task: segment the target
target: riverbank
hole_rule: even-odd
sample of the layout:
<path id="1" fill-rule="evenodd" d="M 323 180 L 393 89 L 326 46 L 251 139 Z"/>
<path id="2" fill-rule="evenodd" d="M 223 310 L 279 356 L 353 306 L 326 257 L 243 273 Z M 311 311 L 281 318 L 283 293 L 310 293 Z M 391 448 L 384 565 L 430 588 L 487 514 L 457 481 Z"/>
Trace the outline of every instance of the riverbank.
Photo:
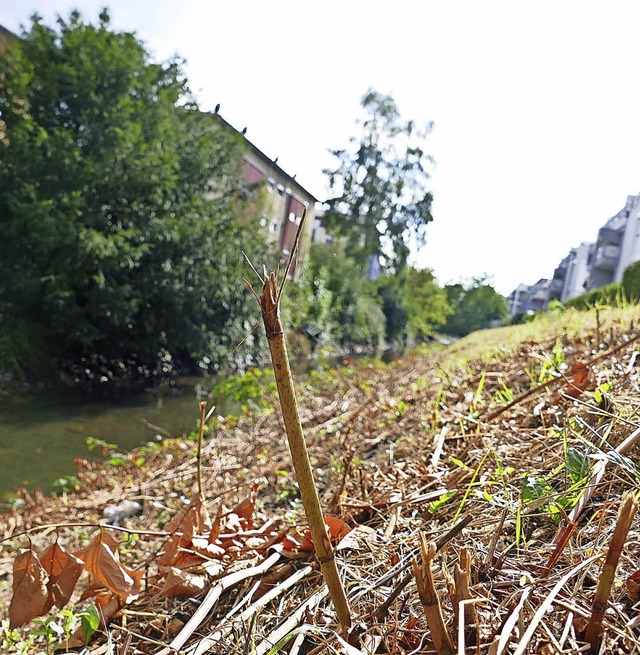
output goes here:
<path id="1" fill-rule="evenodd" d="M 353 530 L 353 539 L 338 557 L 354 616 L 367 634 L 377 634 L 387 650 L 402 653 L 430 646 L 430 635 L 414 584 L 398 589 L 398 598 L 383 609 L 419 546 L 419 533 L 444 545 L 437 565 L 452 569 L 464 550 L 471 555 L 468 586 L 478 614 L 468 631 L 485 651 L 498 636 L 514 606 L 507 601 L 528 594 L 519 619 L 531 627 L 530 649 L 543 653 L 550 636 L 575 653 L 580 647 L 582 616 L 588 619 L 601 561 L 586 559 L 585 552 L 604 556 L 623 492 L 637 488 L 634 472 L 640 464 L 636 449 L 624 453 L 624 461 L 610 454 L 638 428 L 638 308 L 623 311 L 593 313 L 564 312 L 531 324 L 476 333 L 439 352 L 419 350 L 392 362 L 354 361 L 339 369 L 312 372 L 298 388 L 300 411 L 323 507 Z M 203 599 L 212 581 L 257 563 L 296 526 L 304 533 L 304 521 L 275 396 L 268 409 L 248 408 L 242 416 L 209 423 L 202 456 L 203 506 L 197 502 L 197 443 L 189 439 L 170 439 L 135 450 L 125 462 L 106 467 L 78 461 L 81 488 L 57 498 L 23 493 L 21 506 L 5 519 L 2 564 L 7 572 L 18 549 L 30 545 L 39 552 L 51 544 L 54 536 L 42 526 L 58 524 L 59 544 L 74 553 L 93 539 L 104 508 L 126 499 L 143 503 L 143 515 L 108 533 L 122 540 L 119 559 L 128 571 L 145 571 L 145 581 L 128 604 L 111 591 L 113 616 L 107 631 L 112 645 L 127 642 L 131 653 L 157 653 L 179 635 L 197 607 L 188 597 Z M 262 653 L 276 625 L 309 598 L 322 593 L 322 580 L 313 572 L 286 591 L 288 577 L 302 568 L 310 552 L 293 548 L 294 560 L 277 558 L 270 582 L 283 583 L 282 596 L 263 606 L 257 619 L 233 626 L 235 648 L 252 644 Z M 634 599 L 621 588 L 604 629 L 609 652 L 632 652 L 640 648 L 640 632 L 630 624 Z M 579 514 L 567 547 L 549 564 L 559 520 L 587 490 L 600 452 L 609 463 L 585 514 Z M 250 580 L 225 591 L 197 633 L 227 630 L 225 617 L 238 601 L 252 607 Z M 318 596 L 323 618 L 305 635 L 309 648 L 332 639 L 335 626 L 331 605 Z M 553 620 L 543 626 L 532 621 L 560 579 L 575 570 L 584 574 L 554 596 Z M 453 638 L 457 636 L 445 580 L 436 576 L 437 597 L 448 608 L 446 626 Z M 168 556 L 179 530 L 191 533 L 190 542 L 180 541 L 186 560 Z M 623 559 L 618 575 L 621 583 L 635 572 L 634 558 Z M 1 614 L 8 612 L 9 575 L 0 582 Z M 17 636 L 35 653 L 38 639 L 28 628 Z M 163 552 L 175 571 L 170 585 L 158 557 Z M 94 652 L 108 637 L 97 632 L 90 647 Z M 187 578 L 194 584 L 175 597 L 177 581 L 186 584 Z M 504 637 L 521 644 L 522 632 Z M 451 530 L 461 519 L 466 523 L 458 534 Z M 74 613 L 86 606 L 75 598 Z M 193 540 L 196 534 L 207 535 L 202 544 Z"/>

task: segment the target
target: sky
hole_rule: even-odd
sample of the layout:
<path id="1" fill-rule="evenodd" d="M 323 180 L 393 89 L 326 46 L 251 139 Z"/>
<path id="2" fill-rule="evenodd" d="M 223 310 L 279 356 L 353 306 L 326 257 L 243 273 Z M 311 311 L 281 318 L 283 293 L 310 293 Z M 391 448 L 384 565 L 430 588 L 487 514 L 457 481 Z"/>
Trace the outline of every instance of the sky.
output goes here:
<path id="1" fill-rule="evenodd" d="M 134 31 L 157 62 L 178 55 L 201 108 L 210 111 L 220 102 L 222 116 L 238 129 L 247 128 L 247 137 L 320 200 L 330 195 L 323 169 L 335 164 L 328 150 L 347 147 L 350 136 L 356 135 L 361 96 L 370 88 L 393 95 L 403 118 L 435 125 L 424 146 L 435 162 L 430 181 L 434 219 L 428 228 L 426 245 L 412 255 L 413 265 L 432 269 L 441 285 L 487 276 L 498 292 L 507 295 L 517 286 L 553 276 L 554 269 L 571 248 L 596 239 L 598 229 L 624 206 L 627 196 L 640 193 L 640 100 L 638 32 L 640 5 L 636 0 L 536 0 L 396 0 L 392 3 L 375 0 L 275 0 L 0 0 L 0 24 L 20 34 L 35 11 L 49 24 L 77 7 L 87 21 L 96 21 L 100 8 L 108 7 L 114 29 Z"/>

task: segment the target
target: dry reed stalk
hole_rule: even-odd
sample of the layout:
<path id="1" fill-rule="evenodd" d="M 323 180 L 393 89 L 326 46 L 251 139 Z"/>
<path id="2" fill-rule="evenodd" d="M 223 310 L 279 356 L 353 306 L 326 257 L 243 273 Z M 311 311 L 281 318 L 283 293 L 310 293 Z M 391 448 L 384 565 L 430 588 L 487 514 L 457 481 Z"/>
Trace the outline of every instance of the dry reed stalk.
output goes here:
<path id="1" fill-rule="evenodd" d="M 469 630 L 477 630 L 478 620 L 477 614 L 474 603 L 464 603 L 473 599 L 470 588 L 471 563 L 469 553 L 467 547 L 462 547 L 460 551 L 458 564 L 454 568 L 454 577 L 457 601 L 459 605 L 463 603 L 464 609 L 464 620 L 465 632 Z"/>
<path id="2" fill-rule="evenodd" d="M 592 613 L 585 634 L 585 639 L 590 645 L 590 653 L 597 653 L 600 640 L 600 632 L 619 559 L 623 548 L 634 516 L 638 506 L 638 502 L 634 495 L 628 492 L 622 498 L 616 524 L 602 570 L 600 574 L 592 608 Z"/>
<path id="3" fill-rule="evenodd" d="M 420 534 L 422 565 L 418 564 L 417 557 L 412 560 L 413 571 L 416 582 L 421 603 L 430 629 L 433 642 L 438 655 L 455 655 L 456 650 L 445 625 L 431 570 L 431 563 L 436 554 L 436 543 L 427 541 L 423 534 Z"/>
<path id="4" fill-rule="evenodd" d="M 262 575 L 278 562 L 281 557 L 280 552 L 276 551 L 258 565 L 232 573 L 217 580 L 211 588 L 198 608 L 179 633 L 174 638 L 169 645 L 159 651 L 154 655 L 172 655 L 180 651 L 186 642 L 199 627 L 206 618 L 224 591 L 235 586 L 244 580 L 258 575 Z"/>
<path id="5" fill-rule="evenodd" d="M 327 531 L 313 475 L 300 418 L 287 351 L 285 337 L 280 315 L 280 296 L 283 288 L 279 288 L 276 273 L 267 274 L 265 270 L 262 294 L 258 297 L 270 351 L 284 422 L 301 497 L 314 544 L 316 557 L 319 563 L 340 623 L 344 630 L 351 628 L 351 617 L 348 602 L 339 576 L 331 543 Z"/>

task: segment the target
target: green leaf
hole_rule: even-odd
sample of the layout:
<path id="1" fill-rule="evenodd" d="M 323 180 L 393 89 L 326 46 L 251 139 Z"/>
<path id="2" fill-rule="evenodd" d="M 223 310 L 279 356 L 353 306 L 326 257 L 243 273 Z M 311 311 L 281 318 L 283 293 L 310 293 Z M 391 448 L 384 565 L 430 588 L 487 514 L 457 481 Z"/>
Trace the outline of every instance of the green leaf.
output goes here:
<path id="1" fill-rule="evenodd" d="M 529 474 L 525 476 L 521 489 L 522 499 L 524 503 L 547 498 L 554 494 L 555 490 L 545 481 L 538 476 Z"/>
<path id="2" fill-rule="evenodd" d="M 429 513 L 434 514 L 452 498 L 458 493 L 457 490 L 452 490 L 444 493 L 435 500 L 428 504 L 428 509 Z"/>
<path id="3" fill-rule="evenodd" d="M 100 623 L 100 618 L 97 607 L 92 603 L 87 609 L 80 614 L 82 630 L 85 636 L 85 643 L 88 644 L 94 633 L 98 630 Z"/>
<path id="4" fill-rule="evenodd" d="M 589 469 L 591 462 L 590 457 L 586 454 L 573 447 L 566 447 L 565 467 L 574 485 L 584 479 Z"/>

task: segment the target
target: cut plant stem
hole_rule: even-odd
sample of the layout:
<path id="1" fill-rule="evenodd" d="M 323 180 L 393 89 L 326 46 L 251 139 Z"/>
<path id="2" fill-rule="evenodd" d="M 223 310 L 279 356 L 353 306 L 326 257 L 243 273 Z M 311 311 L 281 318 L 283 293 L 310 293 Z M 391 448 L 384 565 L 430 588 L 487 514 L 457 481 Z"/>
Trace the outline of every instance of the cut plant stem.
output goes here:
<path id="1" fill-rule="evenodd" d="M 327 531 L 313 475 L 299 414 L 287 352 L 279 305 L 281 289 L 279 291 L 276 273 L 267 274 L 265 270 L 262 294 L 258 297 L 272 360 L 274 371 L 284 422 L 300 493 L 313 540 L 316 557 L 319 563 L 340 623 L 345 630 L 351 627 L 350 612 L 346 596 L 337 569 L 332 546 Z"/>
<path id="2" fill-rule="evenodd" d="M 615 528 L 598 582 L 592 608 L 592 613 L 586 629 L 585 639 L 590 645 L 590 653 L 597 653 L 600 640 L 600 632 L 610 593 L 619 559 L 638 505 L 637 499 L 630 493 L 626 493 L 622 499 Z"/>
<path id="3" fill-rule="evenodd" d="M 420 537 L 422 564 L 421 566 L 416 558 L 412 560 L 413 571 L 416 582 L 421 603 L 430 629 L 433 642 L 438 655 L 455 655 L 456 650 L 444 622 L 440 602 L 438 598 L 431 569 L 431 564 L 436 554 L 436 543 L 428 542 L 421 532 Z"/>

